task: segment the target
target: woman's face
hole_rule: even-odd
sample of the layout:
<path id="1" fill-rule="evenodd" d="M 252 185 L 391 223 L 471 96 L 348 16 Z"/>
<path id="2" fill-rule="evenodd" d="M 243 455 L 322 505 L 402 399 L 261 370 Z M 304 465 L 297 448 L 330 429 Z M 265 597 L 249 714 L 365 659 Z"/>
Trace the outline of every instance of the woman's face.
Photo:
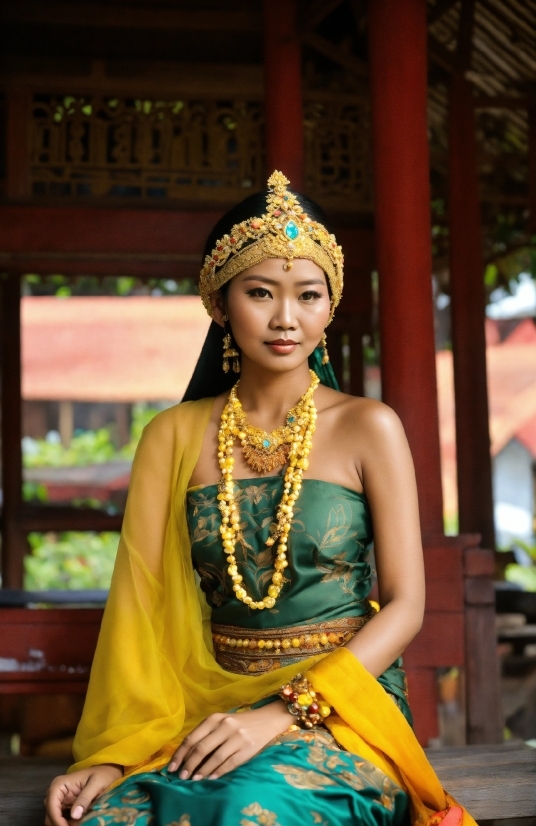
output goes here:
<path id="1" fill-rule="evenodd" d="M 220 294 L 213 294 L 214 319 L 222 324 L 223 312 L 227 313 L 232 331 L 243 357 L 271 371 L 284 372 L 294 369 L 305 361 L 319 343 L 329 318 L 330 310 L 330 300 L 325 273 L 317 264 L 306 259 L 295 259 L 289 272 L 283 269 L 285 259 L 268 259 L 242 272 L 230 280 L 224 308 Z"/>

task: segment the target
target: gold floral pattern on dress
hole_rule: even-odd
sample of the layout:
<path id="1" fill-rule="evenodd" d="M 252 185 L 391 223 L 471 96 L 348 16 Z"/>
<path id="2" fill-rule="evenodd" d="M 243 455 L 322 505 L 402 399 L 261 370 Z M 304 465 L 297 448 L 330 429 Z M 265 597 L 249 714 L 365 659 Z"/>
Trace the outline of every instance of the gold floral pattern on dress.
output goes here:
<path id="1" fill-rule="evenodd" d="M 303 729 L 290 729 L 277 736 L 271 741 L 269 745 L 279 745 L 282 743 L 291 747 L 297 747 L 301 743 L 312 744 L 316 742 L 323 742 L 327 747 L 335 749 L 340 749 L 332 734 L 323 728 L 314 728 L 309 730 Z"/>
<path id="2" fill-rule="evenodd" d="M 359 579 L 359 575 L 363 568 L 363 563 L 358 552 L 356 555 L 356 547 L 364 554 L 365 546 L 359 541 L 356 530 L 352 530 L 353 510 L 345 503 L 341 502 L 329 509 L 328 519 L 323 532 L 317 531 L 317 537 L 310 536 L 314 549 L 314 560 L 316 569 L 324 574 L 320 581 L 324 583 L 338 581 L 343 593 L 351 596 L 354 592 L 355 581 Z M 343 549 L 335 552 L 341 545 Z"/>
<path id="3" fill-rule="evenodd" d="M 150 803 L 150 795 L 137 787 L 124 791 L 120 789 L 107 792 L 100 796 L 88 812 L 78 823 L 90 826 L 111 826 L 111 824 L 121 824 L 121 826 L 150 826 L 154 819 L 151 810 L 136 808 Z M 120 798 L 121 806 L 111 806 L 110 801 L 117 796 L 118 792 L 122 792 Z"/>
<path id="4" fill-rule="evenodd" d="M 365 503 L 356 495 L 355 499 L 343 488 L 325 483 L 327 492 L 317 486 L 324 484 L 311 479 L 312 499 L 306 498 L 296 507 L 290 535 L 290 562 L 283 585 L 297 582 L 297 577 L 311 577 L 311 588 L 318 584 L 331 586 L 333 598 L 337 598 L 332 587 L 341 588 L 347 602 L 362 602 L 367 593 L 371 569 L 365 557 L 372 536 L 369 514 Z M 248 591 L 258 599 L 263 595 L 273 575 L 274 548 L 265 545 L 281 493 L 283 480 L 280 476 L 256 480 L 237 480 L 235 496 L 240 510 L 240 531 L 236 548 L 236 558 Z M 234 597 L 226 572 L 225 559 L 221 553 L 220 520 L 216 484 L 192 491 L 187 494 L 188 518 L 194 564 L 201 579 L 201 586 L 211 606 L 218 608 L 232 603 Z M 270 613 L 276 613 L 277 609 L 270 609 Z M 288 586 L 282 594 L 288 593 Z"/>
<path id="5" fill-rule="evenodd" d="M 183 814 L 178 821 L 173 821 L 173 822 L 166 825 L 167 826 L 191 826 L 190 814 Z"/>
<path id="6" fill-rule="evenodd" d="M 244 819 L 240 820 L 240 826 L 280 826 L 277 814 L 267 809 L 263 808 L 259 803 L 255 802 L 247 806 L 241 810 L 241 814 L 255 818 L 254 820 Z"/>
<path id="7" fill-rule="evenodd" d="M 280 764 L 276 764 L 271 767 L 283 775 L 286 781 L 295 788 L 303 790 L 319 790 L 328 786 L 336 786 L 336 781 L 326 774 L 310 769 L 293 765 Z"/>
<path id="8" fill-rule="evenodd" d="M 322 815 L 320 813 L 313 811 L 310 812 L 311 815 L 313 824 L 320 826 L 330 826 L 329 822 L 324 820 Z"/>
<path id="9" fill-rule="evenodd" d="M 211 510 L 217 507 L 217 486 L 206 486 L 208 487 L 193 491 L 187 494 L 187 505 L 192 508 L 193 516 L 196 516 L 204 510 Z M 204 491 L 213 491 L 210 493 Z"/>
<path id="10" fill-rule="evenodd" d="M 260 599 L 273 575 L 274 548 L 264 546 L 264 539 L 273 521 L 280 491 L 267 481 L 243 487 L 237 486 L 236 499 L 242 518 L 236 551 L 237 560 L 248 575 L 248 584 Z M 216 486 L 209 486 L 208 489 L 193 490 L 187 496 L 189 511 L 189 525 L 194 561 L 199 551 L 215 546 L 218 550 L 217 564 L 207 563 L 205 551 L 203 561 L 198 561 L 196 567 L 201 579 L 201 586 L 210 604 L 219 608 L 233 592 L 229 589 L 224 558 L 221 554 L 220 520 Z"/>
<path id="11" fill-rule="evenodd" d="M 135 787 L 135 788 L 130 789 L 122 795 L 121 800 L 122 803 L 133 805 L 138 805 L 149 802 L 151 798 L 149 794 L 144 791 L 140 789 Z"/>
<path id="12" fill-rule="evenodd" d="M 199 516 L 191 537 L 192 543 L 198 543 L 208 540 L 207 545 L 219 540 L 219 527 L 218 514 L 213 513 L 206 516 Z"/>
<path id="13" fill-rule="evenodd" d="M 308 746 L 307 762 L 314 767 L 310 769 L 299 766 L 279 763 L 271 766 L 274 770 L 282 774 L 287 782 L 294 787 L 300 789 L 317 790 L 338 784 L 342 781 L 358 792 L 366 788 L 375 792 L 372 797 L 390 812 L 394 810 L 396 795 L 403 794 L 403 790 L 378 768 L 371 763 L 347 752 L 339 746 L 331 734 L 320 728 L 306 732 L 302 731 L 286 732 L 269 745 L 286 743 L 292 748 L 297 748 L 299 742 L 305 742 Z"/>
<path id="14" fill-rule="evenodd" d="M 120 824 L 120 826 L 139 826 L 144 820 L 146 825 L 151 822 L 152 818 L 146 819 L 144 813 L 140 813 L 139 809 L 127 806 L 115 807 L 99 806 L 96 811 L 91 811 L 78 822 L 81 824 L 91 824 L 95 826 L 111 826 L 111 824 Z"/>

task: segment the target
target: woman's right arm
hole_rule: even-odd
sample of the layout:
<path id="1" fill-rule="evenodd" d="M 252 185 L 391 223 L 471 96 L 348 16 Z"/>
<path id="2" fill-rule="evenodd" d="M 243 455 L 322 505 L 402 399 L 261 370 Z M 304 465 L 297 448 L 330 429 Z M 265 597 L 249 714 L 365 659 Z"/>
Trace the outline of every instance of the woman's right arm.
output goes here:
<path id="1" fill-rule="evenodd" d="M 111 764 L 105 764 L 56 777 L 51 783 L 45 800 L 46 812 L 45 826 L 70 826 L 68 821 L 63 814 L 66 809 L 70 809 L 70 819 L 79 820 L 88 810 L 93 801 L 99 796 L 115 781 L 123 775 L 123 767 Z"/>

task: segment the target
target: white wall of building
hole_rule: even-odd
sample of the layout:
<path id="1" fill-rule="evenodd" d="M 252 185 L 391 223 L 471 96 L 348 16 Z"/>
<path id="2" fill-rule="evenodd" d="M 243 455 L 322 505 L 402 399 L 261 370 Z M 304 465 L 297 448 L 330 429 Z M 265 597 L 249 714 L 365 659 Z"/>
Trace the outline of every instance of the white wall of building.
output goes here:
<path id="1" fill-rule="evenodd" d="M 534 461 L 529 451 L 514 438 L 506 446 L 493 460 L 494 512 L 498 547 L 508 546 L 515 539 L 531 540 L 533 533 L 534 486 L 532 466 Z"/>

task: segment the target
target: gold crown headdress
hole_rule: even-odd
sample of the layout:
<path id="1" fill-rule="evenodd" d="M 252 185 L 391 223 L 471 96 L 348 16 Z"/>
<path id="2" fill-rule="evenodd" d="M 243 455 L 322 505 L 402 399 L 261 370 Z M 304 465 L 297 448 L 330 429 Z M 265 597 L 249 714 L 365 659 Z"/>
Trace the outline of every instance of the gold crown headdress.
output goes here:
<path id="1" fill-rule="evenodd" d="M 260 217 L 253 217 L 233 226 L 231 232 L 218 241 L 211 254 L 206 256 L 200 276 L 200 296 L 209 315 L 213 315 L 210 299 L 210 295 L 237 274 L 269 258 L 286 259 L 285 270 L 290 270 L 294 258 L 305 258 L 313 261 L 324 270 L 328 278 L 331 290 L 331 306 L 330 321 L 342 295 L 343 279 L 343 250 L 337 243 L 334 235 L 329 233 L 323 225 L 311 219 L 303 210 L 296 196 L 287 188 L 289 181 L 281 172 L 275 171 L 268 180 L 267 212 Z"/>

